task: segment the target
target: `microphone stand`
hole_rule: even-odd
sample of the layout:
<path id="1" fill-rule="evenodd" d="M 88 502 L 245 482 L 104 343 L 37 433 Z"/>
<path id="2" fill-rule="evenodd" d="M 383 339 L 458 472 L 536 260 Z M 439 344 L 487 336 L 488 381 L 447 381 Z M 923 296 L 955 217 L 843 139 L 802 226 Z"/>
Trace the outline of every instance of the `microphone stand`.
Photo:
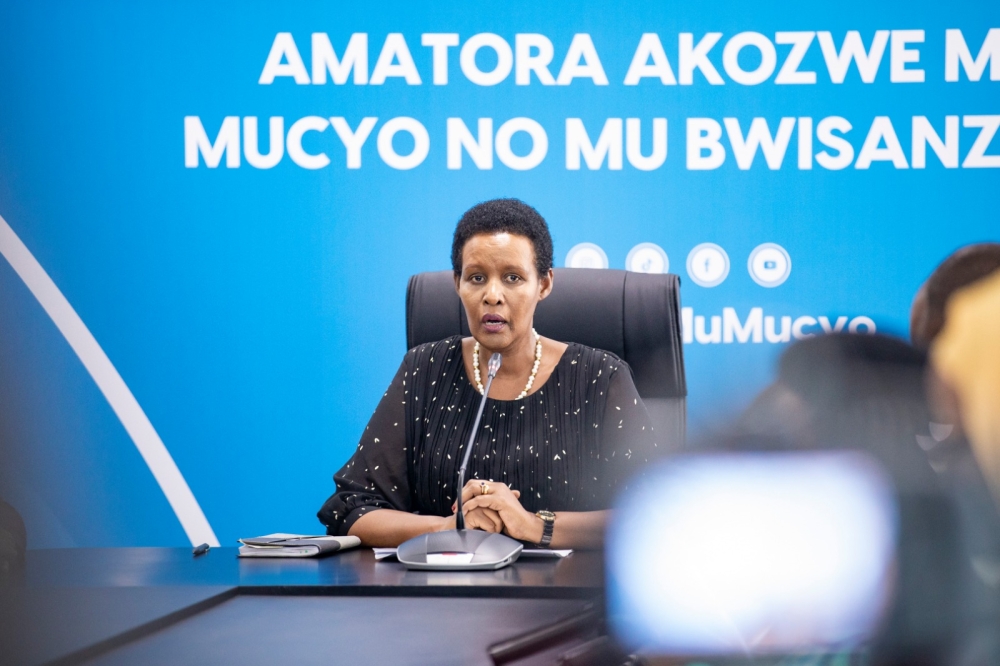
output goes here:
<path id="1" fill-rule="evenodd" d="M 462 507 L 462 492 L 465 482 L 465 475 L 492 382 L 501 365 L 501 354 L 495 353 L 489 358 L 487 378 L 480 403 L 459 470 L 456 505 L 456 529 L 422 534 L 408 540 L 397 547 L 397 560 L 409 569 L 446 571 L 495 570 L 505 567 L 517 560 L 524 548 L 521 543 L 505 535 L 476 529 L 466 529 Z"/>
<path id="2" fill-rule="evenodd" d="M 462 462 L 459 470 L 457 491 L 456 512 L 456 530 L 465 530 L 464 515 L 462 511 L 462 495 L 465 483 L 465 475 L 481 419 L 489 393 L 492 382 L 502 364 L 502 355 L 494 352 L 489 359 L 487 368 L 488 372 L 487 379 L 474 423 L 469 438 Z"/>

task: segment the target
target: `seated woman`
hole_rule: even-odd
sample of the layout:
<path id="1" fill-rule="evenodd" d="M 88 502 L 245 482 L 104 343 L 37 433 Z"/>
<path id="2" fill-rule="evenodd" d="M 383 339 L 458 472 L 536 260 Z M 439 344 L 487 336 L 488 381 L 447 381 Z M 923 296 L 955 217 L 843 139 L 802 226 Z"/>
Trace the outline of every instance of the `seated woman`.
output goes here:
<path id="1" fill-rule="evenodd" d="M 455 528 L 454 507 L 458 469 L 482 393 L 486 362 L 494 351 L 503 354 L 503 363 L 492 385 L 470 462 L 462 499 L 466 526 L 556 548 L 599 547 L 611 500 L 657 451 L 651 424 L 626 363 L 609 352 L 541 337 L 532 329 L 535 306 L 553 290 L 552 243 L 546 222 L 534 209 L 518 200 L 500 199 L 479 204 L 464 214 L 453 235 L 452 258 L 456 287 L 467 314 L 471 338 L 454 337 L 410 349 L 372 417 L 353 456 L 334 477 L 338 489 L 317 514 L 332 535 L 357 535 L 366 546 L 393 546 L 422 533 Z"/>

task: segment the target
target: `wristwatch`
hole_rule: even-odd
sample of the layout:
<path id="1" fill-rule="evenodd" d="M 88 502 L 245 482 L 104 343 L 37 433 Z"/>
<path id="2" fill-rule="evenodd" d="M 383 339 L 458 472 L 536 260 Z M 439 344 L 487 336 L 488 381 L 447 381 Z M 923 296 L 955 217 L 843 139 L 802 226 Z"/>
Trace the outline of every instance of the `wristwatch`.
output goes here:
<path id="1" fill-rule="evenodd" d="M 543 522 L 543 535 L 538 545 L 543 548 L 548 548 L 551 543 L 556 515 L 552 512 L 547 510 L 540 510 L 536 514 Z"/>

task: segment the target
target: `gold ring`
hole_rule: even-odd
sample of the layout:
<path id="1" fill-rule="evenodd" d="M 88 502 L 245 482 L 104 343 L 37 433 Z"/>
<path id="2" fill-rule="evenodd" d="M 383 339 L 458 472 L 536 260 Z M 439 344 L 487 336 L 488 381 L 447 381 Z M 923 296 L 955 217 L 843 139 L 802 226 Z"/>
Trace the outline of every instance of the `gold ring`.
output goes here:
<path id="1" fill-rule="evenodd" d="M 489 494 L 489 486 L 484 482 L 483 481 L 480 485 L 482 495 L 486 495 Z"/>

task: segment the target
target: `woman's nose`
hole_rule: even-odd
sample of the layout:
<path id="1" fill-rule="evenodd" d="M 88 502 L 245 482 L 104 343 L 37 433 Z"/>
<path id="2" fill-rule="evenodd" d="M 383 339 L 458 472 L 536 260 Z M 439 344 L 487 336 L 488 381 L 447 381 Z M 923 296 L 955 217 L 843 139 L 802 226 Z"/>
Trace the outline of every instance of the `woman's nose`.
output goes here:
<path id="1" fill-rule="evenodd" d="M 503 292 L 502 285 L 499 284 L 499 281 L 491 280 L 488 284 L 485 293 L 484 299 L 487 304 L 492 305 L 500 305 L 503 301 Z"/>

